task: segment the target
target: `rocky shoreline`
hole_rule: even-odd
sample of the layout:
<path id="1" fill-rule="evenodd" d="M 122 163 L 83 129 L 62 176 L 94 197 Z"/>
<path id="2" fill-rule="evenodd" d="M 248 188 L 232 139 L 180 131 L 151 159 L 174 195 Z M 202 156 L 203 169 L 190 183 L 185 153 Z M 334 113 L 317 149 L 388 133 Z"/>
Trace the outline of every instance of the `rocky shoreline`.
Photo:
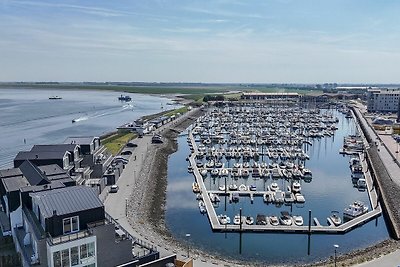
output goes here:
<path id="1" fill-rule="evenodd" d="M 130 224 L 145 240 L 159 247 L 176 254 L 180 257 L 185 255 L 186 246 L 174 238 L 166 227 L 164 218 L 166 199 L 167 179 L 168 157 L 177 150 L 177 144 L 176 139 L 179 133 L 183 131 L 193 122 L 191 119 L 196 118 L 203 113 L 199 109 L 195 113 L 191 114 L 191 118 L 183 118 L 178 122 L 174 122 L 159 133 L 163 136 L 164 144 L 152 144 L 145 157 L 143 166 L 137 178 L 132 190 L 133 191 L 128 205 L 129 209 L 128 215 Z M 371 260 L 394 251 L 400 248 L 400 242 L 390 239 L 367 248 L 346 253 L 337 257 L 338 266 L 350 266 Z M 250 266 L 250 265 L 230 259 L 223 258 L 217 255 L 211 255 L 199 250 L 195 250 L 191 248 L 191 257 L 204 259 L 215 264 L 229 266 Z M 323 261 L 315 263 L 300 265 L 298 266 L 333 266 L 333 258 L 332 257 Z M 251 266 L 260 265 L 254 262 Z"/>

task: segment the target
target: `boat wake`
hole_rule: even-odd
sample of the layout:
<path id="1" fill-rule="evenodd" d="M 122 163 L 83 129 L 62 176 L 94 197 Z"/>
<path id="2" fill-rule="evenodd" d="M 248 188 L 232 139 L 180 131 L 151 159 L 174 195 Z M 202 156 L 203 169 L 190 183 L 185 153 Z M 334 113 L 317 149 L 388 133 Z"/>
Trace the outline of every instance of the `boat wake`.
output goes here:
<path id="1" fill-rule="evenodd" d="M 88 120 L 106 116 L 113 115 L 118 113 L 123 112 L 127 110 L 133 110 L 133 105 L 131 104 L 127 104 L 121 107 L 123 109 L 119 108 L 116 110 L 112 110 L 105 112 L 99 113 L 97 112 L 93 114 L 77 118 L 72 120 L 73 123 L 76 122 Z"/>

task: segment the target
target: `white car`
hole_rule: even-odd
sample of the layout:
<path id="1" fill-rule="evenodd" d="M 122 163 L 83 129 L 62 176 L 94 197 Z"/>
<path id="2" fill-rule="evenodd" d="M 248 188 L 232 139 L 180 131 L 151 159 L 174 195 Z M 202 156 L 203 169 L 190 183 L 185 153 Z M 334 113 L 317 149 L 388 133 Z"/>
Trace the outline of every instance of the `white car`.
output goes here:
<path id="1" fill-rule="evenodd" d="M 109 192 L 111 193 L 115 193 L 118 192 L 119 187 L 117 186 L 119 185 L 112 185 L 110 188 Z"/>

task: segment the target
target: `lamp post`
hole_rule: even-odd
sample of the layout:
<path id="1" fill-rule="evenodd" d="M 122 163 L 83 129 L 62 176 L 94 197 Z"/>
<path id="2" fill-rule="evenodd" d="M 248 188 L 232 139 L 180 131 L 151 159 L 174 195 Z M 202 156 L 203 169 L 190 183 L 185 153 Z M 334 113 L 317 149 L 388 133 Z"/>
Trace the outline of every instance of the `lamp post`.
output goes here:
<path id="1" fill-rule="evenodd" d="M 187 256 L 189 259 L 189 239 L 191 235 L 189 234 L 191 233 L 188 233 L 185 235 L 187 239 Z"/>
<path id="2" fill-rule="evenodd" d="M 335 244 L 334 245 L 334 266 L 336 267 L 337 265 L 336 266 L 337 256 L 337 250 L 339 247 L 339 245 Z"/>

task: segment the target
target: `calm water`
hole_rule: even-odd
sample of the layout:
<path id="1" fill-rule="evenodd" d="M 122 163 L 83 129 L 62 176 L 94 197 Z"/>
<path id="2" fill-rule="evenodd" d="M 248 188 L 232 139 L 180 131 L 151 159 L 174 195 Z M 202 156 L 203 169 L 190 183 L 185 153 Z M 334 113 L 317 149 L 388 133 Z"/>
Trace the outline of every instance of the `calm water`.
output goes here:
<path id="1" fill-rule="evenodd" d="M 12 166 L 12 160 L 20 150 L 29 150 L 33 144 L 50 144 L 63 142 L 68 136 L 85 135 L 100 135 L 114 130 L 124 123 L 130 122 L 142 116 L 160 112 L 164 110 L 173 108 L 174 106 L 165 104 L 172 102 L 166 98 L 137 94 L 129 94 L 134 102 L 127 103 L 121 102 L 116 98 L 121 94 L 117 92 L 94 91 L 54 90 L 20 89 L 0 89 L 0 168 Z M 54 95 L 62 96 L 62 100 L 49 100 L 48 98 Z M 77 123 L 72 123 L 72 119 L 79 119 Z M 23 143 L 26 138 L 26 144 Z"/>
<path id="2" fill-rule="evenodd" d="M 191 246 L 227 257 L 243 260 L 256 261 L 267 263 L 284 263 L 309 262 L 326 258 L 333 255 L 333 244 L 340 244 L 339 253 L 369 246 L 388 238 L 388 231 L 382 216 L 344 235 L 312 235 L 310 245 L 310 255 L 308 255 L 308 236 L 304 234 L 242 233 L 242 253 L 239 255 L 239 245 L 240 235 L 236 233 L 213 233 L 206 215 L 201 215 L 198 208 L 198 204 L 192 191 L 191 185 L 194 180 L 193 175 L 187 172 L 188 163 L 185 159 L 191 153 L 187 144 L 186 136 L 178 138 L 179 150 L 169 158 L 167 208 L 166 217 L 167 225 L 176 238 L 190 242 Z M 308 221 L 308 210 L 312 210 L 312 217 L 317 217 L 322 224 L 326 225 L 326 219 L 334 209 L 342 212 L 346 206 L 356 200 L 361 200 L 365 203 L 369 203 L 367 192 L 359 192 L 353 185 L 350 177 L 349 158 L 338 153 L 343 144 L 343 137 L 355 133 L 355 126 L 353 121 L 345 118 L 342 114 L 333 112 L 339 119 L 338 128 L 334 137 L 315 139 L 307 152 L 311 158 L 304 165 L 313 172 L 313 179 L 311 183 L 302 182 L 302 193 L 306 199 L 306 204 L 301 206 L 297 205 L 277 207 L 273 205 L 265 205 L 261 197 L 255 199 L 254 203 L 250 204 L 250 198 L 241 197 L 239 202 L 235 204 L 228 204 L 225 212 L 224 196 L 216 210 L 217 214 L 228 214 L 232 220 L 242 207 L 243 215 L 250 215 L 255 218 L 258 213 L 269 215 L 279 215 L 280 211 L 288 211 L 295 215 L 302 215 L 306 225 Z M 249 178 L 240 180 L 235 184 L 256 184 L 259 189 L 272 183 L 271 179 L 264 181 L 263 179 L 255 180 Z M 217 189 L 220 183 L 224 184 L 224 179 L 206 177 L 205 182 L 208 189 Z M 278 183 L 281 189 L 287 185 L 282 178 Z M 190 240 L 185 240 L 185 233 L 191 233 Z"/>

